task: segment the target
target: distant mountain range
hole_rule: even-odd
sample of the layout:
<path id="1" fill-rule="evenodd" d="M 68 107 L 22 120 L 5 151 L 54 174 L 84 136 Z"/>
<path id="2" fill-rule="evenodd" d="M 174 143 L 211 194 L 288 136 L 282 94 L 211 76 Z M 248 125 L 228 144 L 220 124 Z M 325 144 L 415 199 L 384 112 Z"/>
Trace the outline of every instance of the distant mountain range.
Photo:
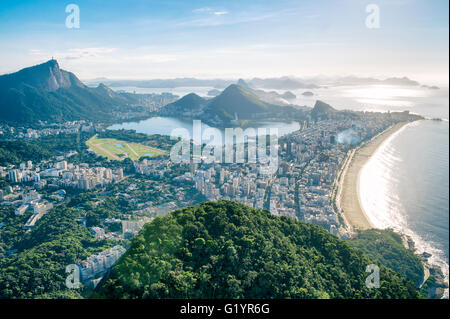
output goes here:
<path id="1" fill-rule="evenodd" d="M 347 85 L 351 86 L 360 85 L 367 85 L 382 84 L 387 85 L 410 86 L 419 86 L 420 84 L 419 82 L 412 80 L 407 77 L 392 77 L 384 79 L 379 79 L 371 77 L 344 76 L 346 77 L 340 77 L 324 79 L 321 81 L 318 79 L 315 80 L 322 83 L 327 82 L 332 86 L 342 86 Z"/>
<path id="2" fill-rule="evenodd" d="M 236 80 L 216 79 L 177 78 L 173 79 L 132 80 L 111 80 L 104 78 L 99 78 L 86 81 L 84 81 L 90 85 L 97 85 L 100 83 L 104 83 L 111 87 L 128 87 L 153 88 L 165 88 L 188 87 L 211 87 L 219 89 L 225 88 L 232 84 L 236 84 Z M 246 80 L 249 86 L 253 88 L 280 89 L 280 90 L 307 89 L 318 88 L 318 86 L 314 84 L 308 83 L 298 79 L 290 77 L 281 77 L 279 78 L 269 78 L 265 79 L 259 78 L 255 78 Z"/>
<path id="3" fill-rule="evenodd" d="M 104 78 L 106 83 L 100 83 L 95 87 L 90 87 L 82 83 L 73 73 L 60 69 L 56 60 L 50 60 L 42 64 L 26 68 L 17 72 L 0 76 L 0 121 L 21 124 L 31 124 L 39 121 L 58 122 L 76 120 L 108 121 L 116 118 L 118 114 L 125 113 L 144 107 L 150 107 L 153 111 L 159 110 L 161 115 L 196 117 L 214 125 L 228 124 L 236 120 L 288 117 L 299 112 L 301 107 L 289 104 L 296 96 L 292 92 L 286 91 L 282 94 L 277 92 L 258 89 L 260 87 L 288 90 L 302 88 L 314 88 L 318 86 L 290 77 L 264 79 L 254 78 L 248 81 L 241 79 L 237 82 L 227 80 L 200 80 L 192 78 L 165 80 L 111 82 Z M 210 92 L 213 98 L 204 98 L 192 93 L 173 103 L 176 97 L 169 93 L 156 96 L 156 94 L 136 94 L 114 91 L 107 86 L 108 83 L 115 86 L 125 85 L 130 86 L 148 85 L 153 87 L 204 86 L 227 87 L 222 91 L 216 89 Z M 335 84 L 341 85 L 363 83 L 377 83 L 403 85 L 420 85 L 419 83 L 406 78 L 390 78 L 382 81 L 370 78 L 344 77 L 333 80 Z M 318 109 L 312 111 L 313 118 L 327 117 L 336 112 L 322 107 L 322 102 L 318 101 Z M 438 87 L 421 86 L 432 89 Z"/>
<path id="4" fill-rule="evenodd" d="M 299 78 L 291 76 L 285 76 L 276 78 L 257 78 L 245 79 L 245 83 L 252 89 L 286 90 L 309 89 L 315 89 L 321 87 L 351 85 L 372 85 L 377 84 L 407 86 L 418 86 L 422 84 L 407 77 L 392 77 L 384 79 L 380 79 L 371 77 L 345 76 L 330 77 L 328 76 L 319 76 L 304 78 Z M 228 79 L 207 79 L 185 78 L 163 79 L 139 80 L 112 80 L 105 78 L 99 78 L 85 81 L 89 85 L 96 85 L 103 83 L 111 87 L 129 87 L 152 88 L 166 88 L 189 87 L 212 87 L 218 89 L 223 89 L 236 82 L 236 80 Z M 423 88 L 440 89 L 436 86 L 422 85 Z"/>

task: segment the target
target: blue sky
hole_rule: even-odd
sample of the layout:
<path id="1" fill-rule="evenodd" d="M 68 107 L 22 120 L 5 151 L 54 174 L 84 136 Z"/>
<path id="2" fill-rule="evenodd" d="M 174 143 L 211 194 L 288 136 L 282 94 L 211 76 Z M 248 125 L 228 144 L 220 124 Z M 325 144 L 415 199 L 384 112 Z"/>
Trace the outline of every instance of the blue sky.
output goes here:
<path id="1" fill-rule="evenodd" d="M 338 0 L 302 1 L 298 0 L 256 1 L 181 1 L 169 0 L 147 1 L 136 0 L 124 1 L 18 1 L 2 0 L 0 4 L 0 73 L 12 72 L 20 68 L 45 61 L 54 56 L 63 68 L 75 72 L 82 79 L 101 77 L 142 79 L 149 78 L 193 77 L 211 78 L 262 77 L 289 75 L 298 76 L 329 75 L 351 75 L 386 77 L 393 76 L 406 76 L 432 84 L 440 84 L 448 82 L 448 0 L 442 0 Z M 80 29 L 68 29 L 65 25 L 66 16 L 65 7 L 72 2 L 80 7 Z M 380 29 L 366 28 L 366 6 L 372 2 L 380 7 Z"/>

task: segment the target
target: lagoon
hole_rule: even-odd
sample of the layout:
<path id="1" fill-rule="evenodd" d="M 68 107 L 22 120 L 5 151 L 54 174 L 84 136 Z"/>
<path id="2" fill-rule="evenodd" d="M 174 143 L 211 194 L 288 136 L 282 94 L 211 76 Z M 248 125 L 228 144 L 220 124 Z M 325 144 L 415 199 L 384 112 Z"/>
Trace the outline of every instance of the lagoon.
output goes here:
<path id="1" fill-rule="evenodd" d="M 191 120 L 180 119 L 172 117 L 161 117 L 153 117 L 137 122 L 126 122 L 119 124 L 115 124 L 107 128 L 110 130 L 119 130 L 123 129 L 130 130 L 134 130 L 138 133 L 151 134 L 156 134 L 170 136 L 174 129 L 184 128 L 188 130 L 195 142 L 199 143 L 200 141 L 193 136 L 193 121 Z M 298 121 L 290 121 L 286 122 L 278 121 L 262 121 L 249 126 L 256 130 L 259 128 L 265 128 L 268 134 L 270 128 L 276 128 L 278 132 L 277 136 L 280 137 L 301 129 Z M 211 127 L 202 122 L 202 134 L 207 128 Z M 220 128 L 223 138 L 225 134 L 224 129 Z M 253 135 L 248 137 L 254 137 Z"/>

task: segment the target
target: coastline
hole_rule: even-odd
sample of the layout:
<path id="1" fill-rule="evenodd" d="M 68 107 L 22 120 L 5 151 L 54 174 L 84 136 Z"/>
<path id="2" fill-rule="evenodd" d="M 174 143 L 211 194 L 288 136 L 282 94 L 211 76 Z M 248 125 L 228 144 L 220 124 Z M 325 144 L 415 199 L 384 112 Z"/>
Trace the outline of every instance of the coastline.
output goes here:
<path id="1" fill-rule="evenodd" d="M 360 196 L 360 176 L 362 169 L 371 157 L 383 143 L 387 139 L 392 135 L 410 122 L 402 122 L 393 125 L 377 135 L 367 142 L 351 151 L 346 160 L 343 166 L 340 179 L 338 182 L 338 192 L 336 198 L 336 206 L 344 219 L 346 224 L 352 229 L 357 230 L 362 230 L 375 228 L 366 214 L 362 206 Z"/>
<path id="2" fill-rule="evenodd" d="M 360 176 L 363 168 L 371 157 L 381 147 L 384 142 L 401 129 L 412 122 L 402 122 L 391 126 L 365 143 L 354 149 L 350 150 L 339 173 L 340 174 L 336 184 L 337 185 L 335 201 L 336 206 L 342 217 L 349 232 L 349 237 L 355 236 L 355 231 L 376 228 L 371 222 L 363 208 L 361 203 L 360 192 Z M 427 253 L 420 253 L 414 252 L 421 260 L 424 270 L 422 281 L 418 286 L 428 298 L 435 299 L 448 298 L 448 280 L 444 273 L 441 265 L 431 262 Z M 407 239 L 412 239 L 402 231 L 401 233 L 405 240 L 404 244 L 405 248 L 414 250 L 414 245 L 411 247 Z"/>

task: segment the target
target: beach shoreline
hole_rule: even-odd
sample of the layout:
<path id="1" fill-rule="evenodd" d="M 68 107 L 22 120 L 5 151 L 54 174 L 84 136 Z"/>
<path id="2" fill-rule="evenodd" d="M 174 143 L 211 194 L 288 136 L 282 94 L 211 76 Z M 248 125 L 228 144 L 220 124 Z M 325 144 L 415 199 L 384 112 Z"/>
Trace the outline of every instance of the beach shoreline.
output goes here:
<path id="1" fill-rule="evenodd" d="M 336 183 L 336 188 L 334 202 L 339 213 L 344 221 L 346 237 L 351 238 L 356 235 L 359 230 L 365 230 L 373 228 L 377 228 L 371 222 L 362 205 L 360 194 L 360 179 L 362 170 L 367 163 L 387 140 L 404 127 L 413 122 L 401 122 L 391 126 L 368 141 L 349 151 L 340 170 Z M 424 268 L 424 273 L 419 288 L 423 288 L 426 284 L 425 291 L 426 296 L 433 299 L 448 298 L 448 274 L 440 263 L 435 263 L 429 259 L 432 254 L 427 249 L 423 253 L 415 251 L 413 246 L 413 250 L 420 259 Z M 396 230 L 404 238 L 409 238 L 415 244 L 413 238 L 403 230 Z M 403 242 L 406 249 L 412 249 L 407 240 Z M 428 283 L 430 278 L 433 278 L 434 282 Z"/>
<path id="2" fill-rule="evenodd" d="M 391 126 L 365 143 L 354 149 L 350 150 L 342 168 L 341 175 L 337 185 L 336 207 L 347 225 L 353 230 L 362 230 L 376 228 L 370 221 L 362 205 L 360 197 L 360 177 L 362 169 L 371 157 L 388 138 L 411 122 L 401 122 Z"/>

